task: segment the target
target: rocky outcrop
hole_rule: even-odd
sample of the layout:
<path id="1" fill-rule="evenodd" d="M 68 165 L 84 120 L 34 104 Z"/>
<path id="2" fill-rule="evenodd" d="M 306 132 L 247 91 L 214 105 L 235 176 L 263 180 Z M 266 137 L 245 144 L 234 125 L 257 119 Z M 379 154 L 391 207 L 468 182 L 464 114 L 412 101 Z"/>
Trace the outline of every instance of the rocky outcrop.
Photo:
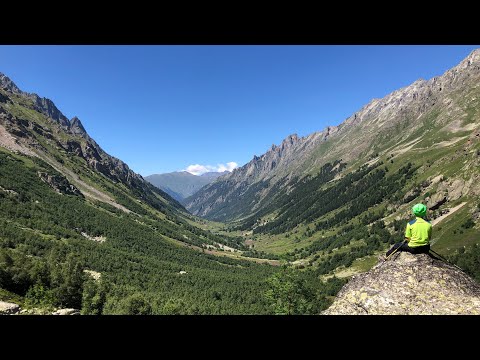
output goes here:
<path id="1" fill-rule="evenodd" d="M 323 314 L 346 314 L 350 315 L 371 314 L 382 314 L 387 315 L 400 314 L 404 315 L 411 314 L 480 314 L 480 285 L 474 280 L 457 268 L 442 261 L 434 259 L 426 254 L 413 255 L 405 252 L 401 252 L 393 255 L 393 259 L 376 265 L 368 272 L 355 276 L 341 289 L 333 303 Z"/>
<path id="2" fill-rule="evenodd" d="M 0 95 L 0 103 L 10 103 L 12 102 L 8 96 L 1 94 Z"/>
<path id="3" fill-rule="evenodd" d="M 84 158 L 84 156 L 82 146 L 78 141 L 74 140 L 67 140 L 63 147 L 66 151 L 76 156 Z"/>
<path id="4" fill-rule="evenodd" d="M 427 203 L 426 205 L 428 209 L 432 210 L 436 210 L 437 209 L 442 205 L 447 202 L 447 197 L 448 193 L 446 194 L 442 191 L 443 192 L 438 192 L 428 198 Z"/>
<path id="5" fill-rule="evenodd" d="M 87 133 L 83 126 L 83 125 L 78 117 L 74 116 L 70 121 L 70 132 L 75 135 L 78 135 L 83 137 L 87 136 Z"/>
<path id="6" fill-rule="evenodd" d="M 34 104 L 33 109 L 43 114 L 49 118 L 52 119 L 59 124 L 65 129 L 67 129 L 70 127 L 70 123 L 68 119 L 64 116 L 51 100 L 47 98 L 42 98 L 35 94 L 28 94 L 27 96 L 33 100 Z"/>
<path id="7" fill-rule="evenodd" d="M 0 73 L 0 88 L 14 94 L 23 96 L 32 100 L 33 105 L 33 109 L 39 112 L 52 119 L 63 127 L 67 129 L 70 125 L 69 120 L 64 116 L 50 99 L 44 98 L 39 97 L 37 94 L 24 92 L 19 89 L 13 81 L 4 74 Z"/>
<path id="8" fill-rule="evenodd" d="M 80 315 L 80 310 L 71 308 L 67 308 L 65 309 L 59 309 L 52 313 L 52 315 Z"/>
<path id="9" fill-rule="evenodd" d="M 16 85 L 12 80 L 2 73 L 0 71 L 0 88 L 1 88 L 9 92 L 16 94 L 23 94 L 23 93 Z"/>
<path id="10" fill-rule="evenodd" d="M 61 194 L 70 195 L 74 195 L 84 197 L 80 190 L 73 185 L 69 183 L 65 177 L 58 175 L 51 175 L 47 173 L 38 171 L 40 172 L 37 173 L 41 180 L 49 185 L 57 192 Z"/>
<path id="11" fill-rule="evenodd" d="M 1 186 L 0 187 L 0 192 L 6 193 L 6 194 L 14 196 L 18 196 L 19 195 L 16 191 L 8 189 L 6 189 Z"/>
<path id="12" fill-rule="evenodd" d="M 439 184 L 435 193 L 426 199 L 427 201 L 427 207 L 431 210 L 435 210 L 448 201 L 451 202 L 459 199 L 463 196 L 469 194 L 472 189 L 472 185 L 474 185 L 474 178 L 470 178 L 470 179 L 466 181 L 460 178 L 455 178 L 448 181 L 441 181 Z M 476 192 L 472 191 L 472 195 Z"/>
<path id="13" fill-rule="evenodd" d="M 20 306 L 14 303 L 4 302 L 5 301 L 0 301 L 0 315 L 11 315 L 20 312 Z"/>

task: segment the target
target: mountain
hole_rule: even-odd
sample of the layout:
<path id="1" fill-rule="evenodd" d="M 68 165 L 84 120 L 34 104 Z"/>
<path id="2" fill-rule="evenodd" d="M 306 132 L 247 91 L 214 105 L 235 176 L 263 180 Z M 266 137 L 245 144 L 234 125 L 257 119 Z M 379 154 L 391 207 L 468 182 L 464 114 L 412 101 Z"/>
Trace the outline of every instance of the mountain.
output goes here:
<path id="1" fill-rule="evenodd" d="M 186 201 L 186 208 L 194 214 L 214 220 L 229 221 L 241 218 L 265 205 L 272 196 L 271 189 L 279 182 L 280 187 L 293 178 L 316 174 L 323 165 L 330 161 L 341 160 L 348 163 L 350 167 L 359 166 L 374 158 L 376 154 L 397 156 L 411 149 L 429 145 L 435 139 L 441 146 L 447 144 L 440 141 L 463 140 L 453 135 L 462 135 L 475 129 L 476 121 L 475 114 L 479 100 L 476 96 L 480 62 L 480 50 L 475 50 L 457 66 L 441 76 L 428 80 L 418 80 L 409 86 L 393 92 L 382 99 L 374 99 L 338 126 L 329 126 L 325 130 L 300 138 L 295 134 L 289 136 L 278 146 L 272 145 L 271 149 L 261 156 L 256 156 L 247 164 L 235 170 L 230 174 L 204 188 Z M 248 195 L 249 206 L 239 211 L 237 206 L 241 196 Z M 443 135 L 451 139 L 442 139 Z"/>
<path id="2" fill-rule="evenodd" d="M 322 314 L 329 315 L 360 315 L 364 314 L 389 315 L 480 315 L 480 285 L 462 271 L 453 266 L 438 259 L 434 259 L 425 254 L 415 255 L 407 253 L 397 253 L 392 260 L 378 264 L 369 271 L 353 277 L 341 290 L 335 297 L 335 302 Z"/>
<path id="3" fill-rule="evenodd" d="M 479 235 L 480 199 L 480 50 L 475 50 L 456 66 L 440 76 L 427 80 L 419 80 L 380 99 L 374 99 L 340 124 L 303 137 L 291 134 L 278 146 L 274 145 L 263 155 L 254 157 L 250 162 L 206 186 L 183 202 L 191 213 L 211 220 L 227 222 L 230 230 L 242 235 L 255 249 L 289 256 L 299 266 L 315 268 L 319 275 L 351 274 L 351 270 L 364 271 L 372 266 L 373 255 L 384 250 L 389 244 L 401 239 L 405 223 L 411 216 L 410 207 L 417 202 L 425 202 L 429 208 L 429 217 L 439 224 L 434 230 L 433 242 L 437 249 L 452 253 L 474 244 Z"/>
<path id="4" fill-rule="evenodd" d="M 52 101 L 38 95 L 22 92 L 8 77 L 0 73 L 0 84 L 4 92 L 1 96 L 0 121 L 0 146 L 19 153 L 40 158 L 65 175 L 85 196 L 104 202 L 128 212 L 133 210 L 139 206 L 130 204 L 130 210 L 125 202 L 130 201 L 115 199 L 106 192 L 101 191 L 82 179 L 82 175 L 87 178 L 91 176 L 100 177 L 99 183 L 107 187 L 112 183 L 116 184 L 120 183 L 127 187 L 135 196 L 147 202 L 158 210 L 165 213 L 182 207 L 168 195 L 152 186 L 120 160 L 107 154 L 100 147 L 86 132 L 80 120 L 76 117 L 69 120 L 60 112 Z"/>
<path id="5" fill-rule="evenodd" d="M 226 170 L 222 172 L 208 172 L 200 175 L 198 176 L 208 178 L 212 179 L 215 179 L 219 177 L 228 173 L 230 172 Z"/>
<path id="6" fill-rule="evenodd" d="M 229 172 L 210 172 L 197 176 L 185 171 L 177 172 L 150 175 L 145 177 L 145 179 L 158 188 L 164 191 L 179 202 L 183 201 L 186 198 L 196 193 L 200 189 L 222 175 Z"/>
<path id="7" fill-rule="evenodd" d="M 410 217 L 412 204 L 425 202 L 433 228 L 432 247 L 479 280 L 480 184 L 480 53 L 477 49 L 458 65 L 432 80 L 419 80 L 380 99 L 375 99 L 340 124 L 304 137 L 292 135 L 232 173 L 222 175 L 183 201 L 186 207 L 130 170 L 126 164 L 104 152 L 88 134 L 79 118 L 67 119 L 50 100 L 21 91 L 10 79 L 0 74 L 0 301 L 4 312 L 108 314 L 320 314 L 333 302 L 330 313 L 353 312 L 352 307 L 342 309 L 335 299 L 340 286 L 352 279 L 337 297 L 352 301 L 370 313 L 395 311 L 388 305 L 418 306 L 419 312 L 438 312 L 421 298 L 428 295 L 440 305 L 439 313 L 453 313 L 464 296 L 464 308 L 458 313 L 473 313 L 478 307 L 477 289 L 464 275 L 424 257 L 412 258 L 406 254 L 375 268 L 377 256 L 403 237 L 405 226 Z M 407 290 L 413 303 L 402 302 L 398 293 Z M 444 292 L 429 281 L 430 277 L 445 287 Z M 389 292 L 385 281 L 391 277 L 393 292 Z M 407 276 L 400 279 L 393 275 L 394 269 Z M 276 268 L 261 262 L 289 265 Z M 441 297 L 452 295 L 452 303 Z M 357 279 L 356 273 L 367 273 Z"/>
<path id="8" fill-rule="evenodd" d="M 21 91 L 5 74 L 0 75 L 0 301 L 21 306 L 28 313 L 52 313 L 64 307 L 83 314 L 247 314 L 269 313 L 268 304 L 257 293 L 264 291 L 266 278 L 276 271 L 273 266 L 258 263 L 259 259 L 244 258 L 241 254 L 247 249 L 240 238 L 228 234 L 218 235 L 208 231 L 175 200 L 131 170 L 124 162 L 106 153 L 88 134 L 79 118 L 67 119 L 51 100 Z"/>

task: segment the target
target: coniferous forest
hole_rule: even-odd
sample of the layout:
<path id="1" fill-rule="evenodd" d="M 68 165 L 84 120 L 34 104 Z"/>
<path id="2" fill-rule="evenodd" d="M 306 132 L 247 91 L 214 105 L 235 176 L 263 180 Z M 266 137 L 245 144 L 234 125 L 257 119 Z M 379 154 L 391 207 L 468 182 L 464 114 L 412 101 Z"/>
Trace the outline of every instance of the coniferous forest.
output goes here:
<path id="1" fill-rule="evenodd" d="M 276 312 L 264 295 L 269 286 L 269 279 L 277 273 L 279 268 L 249 261 L 211 255 L 189 249 L 167 241 L 165 235 L 171 235 L 168 227 L 162 228 L 164 222 L 156 222 L 153 227 L 138 221 L 138 215 L 127 214 L 112 207 L 93 205 L 80 196 L 57 193 L 36 174 L 41 171 L 54 174 L 55 170 L 37 159 L 0 152 L 0 167 L 2 171 L 0 186 L 11 191 L 0 193 L 0 288 L 24 297 L 26 306 L 46 308 L 65 307 L 81 309 L 83 314 L 267 314 Z M 315 311 L 329 303 L 324 288 L 330 288 L 337 283 L 314 282 L 314 272 L 302 274 L 303 282 L 309 281 L 308 287 L 310 303 L 317 298 Z M 84 234 L 92 238 L 101 236 L 105 242 L 90 241 Z M 100 273 L 100 278 L 94 279 L 88 271 Z"/>

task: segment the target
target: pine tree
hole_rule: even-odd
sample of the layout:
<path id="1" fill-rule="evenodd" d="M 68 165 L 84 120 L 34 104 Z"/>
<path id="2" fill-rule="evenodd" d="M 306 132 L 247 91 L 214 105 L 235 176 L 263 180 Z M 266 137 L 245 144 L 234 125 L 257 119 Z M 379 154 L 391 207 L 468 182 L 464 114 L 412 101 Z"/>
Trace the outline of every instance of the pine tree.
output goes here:
<path id="1" fill-rule="evenodd" d="M 277 315 L 290 315 L 309 314 L 312 306 L 310 302 L 314 299 L 314 295 L 304 282 L 293 269 L 284 266 L 279 272 L 271 276 L 267 281 L 268 289 L 265 293 L 265 297 L 271 308 L 273 313 Z"/>

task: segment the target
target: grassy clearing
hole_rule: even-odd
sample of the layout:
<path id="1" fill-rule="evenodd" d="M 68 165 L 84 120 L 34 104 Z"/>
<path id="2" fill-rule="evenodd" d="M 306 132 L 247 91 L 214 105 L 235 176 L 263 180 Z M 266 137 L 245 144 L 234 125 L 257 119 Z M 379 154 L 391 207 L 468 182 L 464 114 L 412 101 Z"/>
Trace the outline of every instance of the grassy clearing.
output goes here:
<path id="1" fill-rule="evenodd" d="M 232 259 L 241 260 L 245 260 L 255 262 L 261 264 L 268 264 L 277 266 L 281 263 L 277 260 L 271 260 L 267 259 L 253 258 L 242 256 L 242 252 L 235 252 L 225 251 L 214 249 L 209 249 L 207 250 L 194 245 L 188 244 L 184 242 L 164 236 L 164 240 L 173 244 L 180 247 L 185 247 L 201 252 L 209 254 L 220 257 L 227 257 Z"/>
<path id="2" fill-rule="evenodd" d="M 433 230 L 433 242 L 432 249 L 444 255 L 454 253 L 456 249 L 466 247 L 480 242 L 478 225 L 469 229 L 462 228 L 462 226 L 471 216 L 469 209 L 470 207 L 468 203 L 460 209 L 454 214 L 436 225 Z"/>
<path id="3" fill-rule="evenodd" d="M 279 255 L 290 251 L 296 248 L 300 249 L 305 247 L 312 243 L 316 239 L 315 237 L 299 239 L 298 243 L 291 235 L 288 239 L 283 235 L 277 235 L 267 236 L 269 235 L 260 237 L 254 242 L 255 246 L 255 249 Z"/>
<path id="4" fill-rule="evenodd" d="M 4 289 L 1 289 L 0 287 L 0 301 L 9 302 L 17 304 L 21 306 L 22 307 L 24 307 L 24 298 L 21 296 L 10 292 Z"/>

